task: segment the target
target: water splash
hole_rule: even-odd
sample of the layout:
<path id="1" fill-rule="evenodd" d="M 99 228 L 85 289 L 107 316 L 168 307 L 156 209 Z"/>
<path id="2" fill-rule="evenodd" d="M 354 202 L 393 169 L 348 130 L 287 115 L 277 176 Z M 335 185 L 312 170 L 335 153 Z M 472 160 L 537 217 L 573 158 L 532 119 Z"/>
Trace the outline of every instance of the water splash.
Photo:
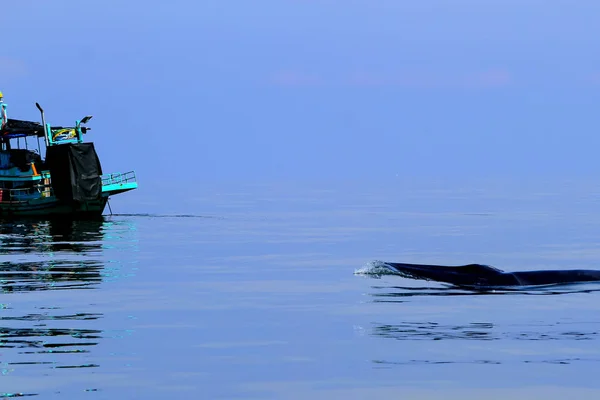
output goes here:
<path id="1" fill-rule="evenodd" d="M 396 271 L 392 269 L 389 265 L 382 261 L 376 260 L 369 262 L 363 267 L 355 270 L 353 274 L 358 275 L 366 276 L 372 278 L 379 279 L 383 276 L 388 275 L 401 275 Z"/>

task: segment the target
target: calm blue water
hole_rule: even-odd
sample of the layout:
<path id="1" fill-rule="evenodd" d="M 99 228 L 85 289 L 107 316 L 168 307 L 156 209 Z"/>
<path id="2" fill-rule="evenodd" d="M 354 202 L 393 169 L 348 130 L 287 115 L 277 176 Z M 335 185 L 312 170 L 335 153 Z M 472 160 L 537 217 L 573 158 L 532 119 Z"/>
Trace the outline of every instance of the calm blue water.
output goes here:
<path id="1" fill-rule="evenodd" d="M 506 269 L 600 268 L 600 185 L 588 182 L 486 182 L 454 187 L 449 184 L 392 181 L 380 184 L 337 183 L 327 184 L 286 183 L 254 185 L 210 185 L 184 194 L 178 203 L 167 200 L 166 192 L 148 186 L 113 199 L 113 215 L 100 222 L 47 222 L 3 224 L 0 229 L 0 396 L 34 395 L 38 398 L 75 399 L 361 399 L 384 398 L 456 399 L 597 397 L 600 392 L 596 371 L 600 366 L 600 285 L 579 285 L 483 295 L 390 275 L 376 275 L 375 260 L 452 264 L 478 262 Z"/>

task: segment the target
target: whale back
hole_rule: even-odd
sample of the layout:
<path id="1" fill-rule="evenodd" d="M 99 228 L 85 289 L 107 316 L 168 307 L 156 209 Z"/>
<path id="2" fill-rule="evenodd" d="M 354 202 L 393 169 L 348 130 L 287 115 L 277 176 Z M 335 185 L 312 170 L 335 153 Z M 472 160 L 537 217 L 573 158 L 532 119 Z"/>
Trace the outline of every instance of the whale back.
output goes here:
<path id="1" fill-rule="evenodd" d="M 600 281 L 600 270 L 544 270 L 512 272 L 508 273 L 489 265 L 477 264 L 471 264 L 456 266 L 430 265 L 426 264 L 393 263 L 385 263 L 401 275 L 408 278 L 444 282 L 460 286 L 475 286 L 479 287 L 490 286 L 521 286 L 567 284 L 571 283 Z"/>
<path id="2" fill-rule="evenodd" d="M 504 273 L 503 271 L 492 266 L 480 264 L 471 264 L 455 266 L 432 265 L 428 264 L 393 263 L 387 262 L 388 265 L 395 269 L 400 270 L 405 269 L 415 271 L 419 270 L 422 271 L 436 271 L 450 273 L 465 274 L 483 276 L 492 276 Z"/>
<path id="3" fill-rule="evenodd" d="M 515 278 L 510 274 L 505 274 L 500 270 L 490 266 L 479 264 L 470 264 L 458 266 L 450 266 L 419 264 L 397 263 L 386 263 L 399 274 L 407 278 L 427 280 L 450 283 L 457 285 L 489 285 L 495 282 L 502 284 L 512 284 Z"/>
<path id="4" fill-rule="evenodd" d="M 494 267 L 488 265 L 478 264 L 470 264 L 461 266 L 453 267 L 447 267 L 452 268 L 459 272 L 467 274 L 471 274 L 481 276 L 495 276 L 504 273 L 503 271 Z"/>
<path id="5" fill-rule="evenodd" d="M 600 281 L 600 271 L 596 270 L 540 270 L 536 271 L 530 271 L 516 272 L 511 275 L 515 276 L 522 285 L 538 285 L 561 284 L 565 284 L 581 282 L 591 282 Z"/>

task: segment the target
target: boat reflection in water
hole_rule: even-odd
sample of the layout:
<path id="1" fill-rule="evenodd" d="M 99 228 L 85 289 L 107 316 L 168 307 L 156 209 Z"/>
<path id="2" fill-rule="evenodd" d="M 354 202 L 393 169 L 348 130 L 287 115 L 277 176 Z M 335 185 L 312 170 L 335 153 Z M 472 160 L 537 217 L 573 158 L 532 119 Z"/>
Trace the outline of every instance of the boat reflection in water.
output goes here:
<path id="1" fill-rule="evenodd" d="M 43 221 L 41 222 L 12 222 L 2 224 L 0 228 L 0 251 L 4 258 L 11 258 L 17 260 L 0 262 L 0 286 L 3 293 L 76 288 L 80 288 L 97 285 L 101 280 L 102 261 L 93 254 L 100 255 L 106 221 Z M 86 258 L 71 253 L 85 253 Z M 27 260 L 21 261 L 23 255 L 27 255 Z"/>
<path id="2" fill-rule="evenodd" d="M 0 374 L 11 376 L 17 371 L 31 375 L 31 368 L 58 369 L 99 367 L 90 356 L 90 349 L 104 337 L 99 322 L 105 317 L 93 300 L 98 296 L 89 291 L 99 289 L 104 276 L 106 236 L 118 236 L 119 231 L 132 231 L 130 223 L 123 221 L 109 221 L 102 219 L 91 221 L 17 221 L 1 223 L 0 228 L 0 251 L 2 255 L 0 265 L 0 290 L 2 294 L 0 301 Z M 0 388 L 0 398 L 10 393 L 33 394 L 23 392 L 34 390 L 36 383 L 29 381 L 25 387 Z M 44 372 L 45 377 L 52 377 Z"/>

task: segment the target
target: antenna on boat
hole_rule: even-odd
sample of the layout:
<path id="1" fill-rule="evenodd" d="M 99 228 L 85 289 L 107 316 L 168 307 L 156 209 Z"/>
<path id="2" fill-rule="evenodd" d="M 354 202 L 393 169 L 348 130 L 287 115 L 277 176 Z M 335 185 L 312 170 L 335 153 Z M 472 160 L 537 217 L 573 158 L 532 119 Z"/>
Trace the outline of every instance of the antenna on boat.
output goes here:
<path id="1" fill-rule="evenodd" d="M 48 132 L 46 132 L 46 125 L 44 111 L 40 105 L 36 101 L 36 106 L 41 113 L 41 117 L 44 130 L 45 134 L 45 138 L 46 146 L 49 146 Z"/>

